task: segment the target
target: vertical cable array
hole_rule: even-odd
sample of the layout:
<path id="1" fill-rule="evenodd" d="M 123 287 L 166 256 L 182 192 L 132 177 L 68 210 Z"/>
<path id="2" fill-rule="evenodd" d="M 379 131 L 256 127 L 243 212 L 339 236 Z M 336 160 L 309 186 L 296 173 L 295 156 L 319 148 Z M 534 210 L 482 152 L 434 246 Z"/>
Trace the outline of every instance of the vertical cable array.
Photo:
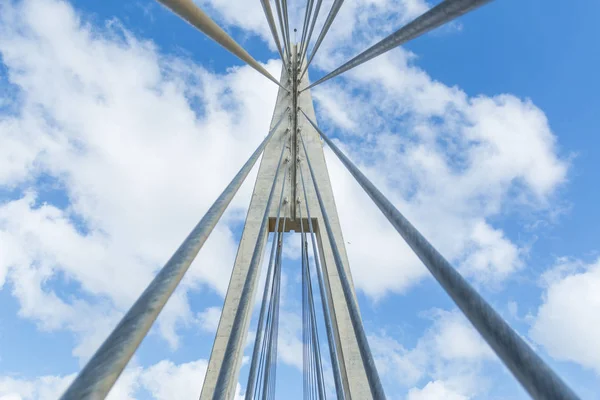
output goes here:
<path id="1" fill-rule="evenodd" d="M 305 355 L 305 364 L 308 365 L 308 373 L 309 377 L 307 387 L 305 390 L 305 398 L 307 398 L 306 394 L 309 394 L 308 398 L 325 399 L 325 388 L 324 386 L 320 347 L 316 320 L 308 251 L 308 245 L 307 236 L 304 227 L 301 207 L 298 207 L 301 230 L 301 239 L 302 291 L 303 305 L 302 309 L 303 319 L 303 342 L 308 350 Z M 306 367 L 304 373 L 306 375 Z"/>
<path id="2" fill-rule="evenodd" d="M 273 273 L 274 263 L 276 264 L 275 250 L 277 249 L 277 256 L 279 256 L 280 241 L 277 236 L 279 231 L 281 211 L 284 197 L 285 186 L 286 180 L 284 179 L 282 184 L 275 226 L 275 233 L 272 243 L 265 284 L 259 317 L 253 353 L 252 355 L 245 396 L 246 400 L 253 399 L 254 395 L 256 380 L 256 370 L 259 362 L 264 357 L 261 351 L 267 341 L 264 337 L 265 326 L 269 326 L 270 321 L 269 318 L 271 314 L 271 306 L 273 299 L 273 285 L 269 282 L 275 282 L 277 273 Z M 267 307 L 269 303 L 269 313 L 266 324 L 264 322 L 265 314 Z M 285 220 L 284 218 L 283 228 L 285 231 Z M 269 334 L 272 332 L 268 329 L 266 329 Z M 277 272 L 277 267 L 274 268 Z"/>
<path id="3" fill-rule="evenodd" d="M 300 68 L 306 56 L 310 42 L 315 26 L 319 13 L 322 4 L 322 0 L 317 0 L 317 4 L 315 10 L 314 16 L 310 25 L 309 31 L 306 40 L 302 49 L 301 48 L 301 53 L 300 62 L 297 64 Z"/>
<path id="4" fill-rule="evenodd" d="M 302 135 L 299 132 L 299 136 L 306 158 L 307 165 L 309 170 L 321 212 L 335 262 L 345 300 L 347 304 L 351 322 L 353 327 L 363 363 L 364 368 L 373 398 L 378 400 L 385 399 L 385 395 L 383 389 L 368 342 L 364 329 L 356 301 L 353 296 L 351 285 L 347 276 L 331 226 L 327 212 L 321 196 L 317 181 L 315 176 Z"/>
<path id="5" fill-rule="evenodd" d="M 313 254 L 320 295 L 322 306 L 322 313 L 324 318 L 331 362 L 337 399 L 344 400 L 344 390 L 338 358 L 332 323 L 332 318 L 330 314 L 334 310 L 330 306 L 326 291 L 322 267 L 319 261 L 319 256 L 315 239 L 312 219 L 308 202 L 308 198 L 302 169 L 301 167 L 299 168 L 302 188 L 306 207 L 309 232 L 311 239 Z"/>
<path id="6" fill-rule="evenodd" d="M 251 302 L 250 296 L 252 283 L 258 271 L 261 257 L 261 246 L 267 233 L 268 225 L 268 218 L 274 192 L 283 159 L 284 152 L 286 148 L 285 143 L 282 148 L 269 195 L 267 199 L 264 215 L 261 222 L 258 236 L 246 278 L 240 296 L 238 308 L 237 308 L 224 355 L 222 364 L 218 376 L 215 387 L 213 400 L 218 400 L 227 398 L 227 393 L 232 377 L 233 366 L 240 347 L 243 343 L 243 335 L 245 335 L 242 328 L 243 321 L 248 312 Z M 288 165 L 288 161 L 286 158 L 286 170 Z"/>
<path id="7" fill-rule="evenodd" d="M 320 46 L 323 40 L 341 7 L 344 0 L 334 0 L 334 2 L 327 17 L 320 33 L 316 41 L 310 56 L 306 65 L 299 78 L 302 79 Z"/>

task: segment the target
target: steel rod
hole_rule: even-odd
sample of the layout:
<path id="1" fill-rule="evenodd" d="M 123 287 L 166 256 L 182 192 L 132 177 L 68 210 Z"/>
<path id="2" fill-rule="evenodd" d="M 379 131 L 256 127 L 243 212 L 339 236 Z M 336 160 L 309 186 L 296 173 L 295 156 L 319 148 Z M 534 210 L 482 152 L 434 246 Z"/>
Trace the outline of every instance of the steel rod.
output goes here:
<path id="1" fill-rule="evenodd" d="M 263 324 L 269 296 L 269 284 L 274 276 L 273 272 L 273 268 L 276 245 L 277 245 L 276 235 L 273 240 L 267 272 L 267 276 L 259 316 L 258 327 L 253 350 L 245 396 L 245 400 L 251 400 L 254 394 L 256 379 L 256 369 L 260 358 L 258 354 L 260 350 L 260 346 L 263 339 Z M 276 233 L 279 231 L 279 225 L 280 221 L 281 209 L 283 203 L 285 184 L 286 180 L 284 178 L 282 185 L 277 213 L 275 228 Z"/>
<path id="2" fill-rule="evenodd" d="M 322 309 L 324 317 L 327 337 L 335 386 L 336 390 L 336 395 L 338 400 L 343 400 L 345 397 L 337 354 L 335 341 L 330 312 L 335 312 L 329 306 L 325 285 L 322 268 L 320 264 L 314 232 L 307 194 L 302 168 L 298 168 L 300 171 L 300 176 L 307 214 L 309 230 L 315 263 L 315 268 L 319 286 L 319 291 L 322 303 Z"/>
<path id="3" fill-rule="evenodd" d="M 353 58 L 336 69 L 313 83 L 303 90 L 306 90 L 330 79 L 380 55 L 427 32 L 444 24 L 491 1 L 492 0 L 445 0 L 422 15 Z"/>
<path id="4" fill-rule="evenodd" d="M 305 117 L 328 145 L 373 201 L 424 264 L 446 292 L 452 299 L 525 389 L 535 399 L 578 399 L 578 397 L 562 380 L 525 342 L 482 297 L 395 207 L 338 148 L 302 110 Z"/>
<path id="5" fill-rule="evenodd" d="M 310 264 L 308 256 L 308 245 L 304 228 L 302 211 L 302 207 L 298 207 L 301 228 L 302 246 L 302 255 L 305 260 L 307 280 L 307 287 L 309 308 L 311 320 L 312 330 L 311 334 L 315 341 L 315 346 L 313 355 L 316 369 L 317 386 L 319 398 L 321 400 L 325 398 L 320 348 L 318 338 L 318 332 L 316 322 L 314 303 L 310 271 Z"/>
<path id="6" fill-rule="evenodd" d="M 277 31 L 271 6 L 269 0 L 260 0 L 271 32 L 282 61 L 286 66 L 286 61 L 283 52 Z"/>
<path id="7" fill-rule="evenodd" d="M 300 77 L 302 79 L 313 59 L 321 44 L 329 29 L 331 25 L 335 19 L 344 1 L 345 0 L 335 0 L 329 13 L 327 17 L 323 27 L 316 41 L 310 56 L 307 63 Z"/>
<path id="8" fill-rule="evenodd" d="M 287 91 L 279 82 L 242 47 L 234 40 L 207 15 L 191 0 L 157 0 L 189 23 L 218 43 L 233 54 L 245 62 L 257 71 L 282 88 Z"/>
<path id="9" fill-rule="evenodd" d="M 306 56 L 307 50 L 308 52 L 308 47 L 311 39 L 319 13 L 322 4 L 322 0 L 317 0 L 317 4 L 315 8 L 315 11 L 306 40 L 305 47 L 302 49 L 300 63 L 297 65 L 301 66 Z"/>
<path id="10" fill-rule="evenodd" d="M 344 297 L 346 301 L 352 325 L 357 341 L 371 393 L 374 399 L 379 400 L 385 399 L 385 395 L 382 386 L 364 329 L 358 308 L 358 305 L 353 296 L 351 285 L 347 276 L 331 226 L 325 206 L 323 202 L 315 175 L 302 136 L 301 132 L 298 133 L 306 156 L 306 160 L 316 194 L 334 258 Z"/>

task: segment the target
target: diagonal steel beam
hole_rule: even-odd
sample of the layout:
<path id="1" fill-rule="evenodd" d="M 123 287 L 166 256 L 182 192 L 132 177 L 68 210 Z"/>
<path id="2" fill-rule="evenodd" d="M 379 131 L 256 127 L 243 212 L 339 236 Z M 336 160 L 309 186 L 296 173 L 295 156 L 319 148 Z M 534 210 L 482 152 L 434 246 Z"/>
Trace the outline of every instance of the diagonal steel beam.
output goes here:
<path id="1" fill-rule="evenodd" d="M 157 0 L 189 23 L 204 33 L 232 53 L 245 62 L 261 74 L 287 91 L 279 82 L 243 48 L 234 40 L 196 5 L 190 0 Z"/>
<path id="2" fill-rule="evenodd" d="M 492 0 L 446 0 L 436 6 L 414 20 L 361 53 L 333 71 L 316 81 L 303 90 L 306 90 L 330 79 L 376 57 L 427 32 L 444 24 L 491 1 Z"/>

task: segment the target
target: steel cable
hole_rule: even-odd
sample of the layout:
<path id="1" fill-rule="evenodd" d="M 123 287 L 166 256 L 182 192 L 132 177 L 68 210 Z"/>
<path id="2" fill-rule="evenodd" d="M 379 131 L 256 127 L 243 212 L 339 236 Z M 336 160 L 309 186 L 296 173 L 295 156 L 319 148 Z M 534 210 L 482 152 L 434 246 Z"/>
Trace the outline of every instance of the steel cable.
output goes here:
<path id="1" fill-rule="evenodd" d="M 501 317 L 484 299 L 395 207 L 338 148 L 302 110 L 305 117 L 332 150 L 402 237 L 424 264 L 442 287 L 529 394 L 535 399 L 578 399 L 578 397 L 562 380 Z"/>
<path id="2" fill-rule="evenodd" d="M 267 271 L 267 275 L 261 306 L 258 323 L 258 327 L 256 335 L 254 348 L 248 377 L 248 381 L 245 396 L 246 400 L 250 400 L 253 396 L 256 376 L 256 369 L 259 359 L 258 355 L 259 351 L 259 347 L 263 339 L 263 325 L 267 304 L 268 295 L 270 295 L 269 284 L 274 276 L 273 271 L 273 267 L 277 238 L 277 233 L 279 229 L 280 218 L 283 201 L 286 180 L 284 179 L 282 183 L 275 226 L 275 232 L 270 254 L 269 262 Z"/>
<path id="3" fill-rule="evenodd" d="M 321 300 L 322 302 L 322 309 L 324 317 L 332 370 L 336 392 L 337 400 L 343 400 L 345 396 L 337 353 L 336 345 L 330 312 L 333 313 L 334 311 L 333 307 L 330 307 L 326 291 L 322 267 L 319 261 L 319 254 L 317 248 L 309 205 L 308 204 L 308 198 L 302 168 L 299 168 L 303 193 L 306 207 L 309 230 L 315 263 L 315 268 L 317 275 Z"/>
<path id="4" fill-rule="evenodd" d="M 492 0 L 445 0 L 422 15 L 353 58 L 307 87 L 303 91 L 309 89 L 380 55 L 427 32 L 440 26 L 454 19 L 491 1 Z"/>
<path id="5" fill-rule="evenodd" d="M 217 379 L 214 392 L 213 400 L 219 400 L 227 398 L 232 378 L 232 373 L 234 364 L 245 334 L 242 329 L 242 325 L 251 305 L 250 294 L 252 290 L 252 284 L 258 271 L 261 257 L 261 249 L 268 227 L 268 222 L 269 212 L 273 197 L 278 176 L 286 147 L 284 143 L 274 176 L 274 180 L 267 199 L 266 206 L 248 271 L 240 296 L 239 304 L 232 324 L 231 333 L 227 342 L 222 364 Z"/>
<path id="6" fill-rule="evenodd" d="M 344 0 L 335 0 L 318 37 L 307 63 L 300 77 L 302 79 L 314 57 L 320 46 L 331 25 L 335 19 L 342 5 Z"/>
<path id="7" fill-rule="evenodd" d="M 196 5 L 190 0 L 157 0 L 175 13 L 236 56 L 245 62 L 261 74 L 287 91 L 280 83 L 241 46 L 234 40 Z"/>
<path id="8" fill-rule="evenodd" d="M 317 0 L 317 4 L 315 8 L 315 12 L 310 27 L 309 32 L 307 36 L 305 46 L 301 54 L 300 63 L 297 65 L 301 66 L 306 56 L 306 52 L 308 51 L 308 48 L 315 26 L 319 13 L 322 4 L 322 0 Z"/>
<path id="9" fill-rule="evenodd" d="M 306 160 L 320 208 L 334 258 L 344 297 L 346 301 L 351 321 L 362 359 L 364 368 L 373 398 L 377 400 L 385 399 L 385 395 L 383 389 L 374 361 L 358 309 L 357 302 L 353 296 L 352 289 L 341 258 L 329 220 L 310 161 L 301 133 L 298 133 L 306 156 Z"/>
<path id="10" fill-rule="evenodd" d="M 286 65 L 286 59 L 285 59 L 277 31 L 271 6 L 269 0 L 260 0 L 271 32 L 276 45 L 278 51 L 281 57 L 283 63 Z"/>

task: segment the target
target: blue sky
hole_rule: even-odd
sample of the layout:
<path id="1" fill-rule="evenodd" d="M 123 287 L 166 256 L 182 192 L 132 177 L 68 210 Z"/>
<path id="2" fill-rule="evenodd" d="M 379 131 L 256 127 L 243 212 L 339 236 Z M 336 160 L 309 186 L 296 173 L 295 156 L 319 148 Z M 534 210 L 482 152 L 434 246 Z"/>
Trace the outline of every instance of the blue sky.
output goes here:
<path id="1" fill-rule="evenodd" d="M 277 87 L 154 2 L 27 0 L 0 4 L 0 359 L 0 399 L 52 399 L 61 392 L 267 132 Z M 595 132 L 600 54 L 594 50 L 599 28 L 593 18 L 600 10 L 596 2 L 496 0 L 487 6 L 313 90 L 319 124 L 342 144 L 345 151 L 583 398 L 596 398 L 599 391 L 600 346 L 595 338 L 600 330 L 600 264 L 597 245 L 600 196 L 595 179 L 600 166 Z M 389 399 L 513 399 L 527 396 L 458 312 L 334 157 L 326 153 L 365 325 Z M 167 308 L 111 394 L 112 399 L 191 398 L 198 395 L 255 175 L 251 175 Z M 346 1 L 309 74 L 313 81 L 431 5 L 419 0 L 387 1 Z M 199 2 L 228 32 L 277 77 L 281 68 L 258 2 L 207 0 Z M 302 379 L 297 367 L 299 339 L 298 257 L 290 234 L 284 269 L 285 283 L 277 398 L 299 398 Z M 292 15 L 302 15 L 301 2 L 293 2 Z M 242 394 L 248 367 L 243 366 L 240 381 Z"/>

